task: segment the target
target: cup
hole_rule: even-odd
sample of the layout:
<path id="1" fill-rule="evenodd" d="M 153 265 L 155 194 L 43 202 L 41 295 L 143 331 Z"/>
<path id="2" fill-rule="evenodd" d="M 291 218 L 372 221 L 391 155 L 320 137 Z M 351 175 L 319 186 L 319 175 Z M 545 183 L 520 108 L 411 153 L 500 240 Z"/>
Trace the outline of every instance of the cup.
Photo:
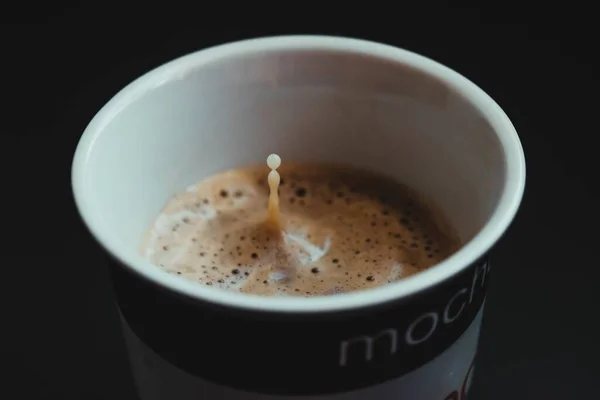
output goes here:
<path id="1" fill-rule="evenodd" d="M 491 271 L 489 253 L 510 224 L 521 202 L 525 181 L 524 154 L 515 129 L 501 108 L 476 85 L 447 67 L 409 51 L 368 41 L 326 36 L 282 36 L 241 41 L 196 52 L 160 66 L 125 87 L 100 110 L 87 127 L 77 147 L 72 168 L 72 184 L 78 212 L 105 254 L 111 273 L 136 386 L 142 400 L 242 399 L 246 400 L 291 399 L 384 400 L 391 399 L 466 400 L 471 381 L 486 290 Z M 450 220 L 464 243 L 459 251 L 435 267 L 395 283 L 368 290 L 325 297 L 262 297 L 219 290 L 168 274 L 139 255 L 141 239 L 169 197 L 219 170 L 263 162 L 269 153 L 278 153 L 285 160 L 347 163 L 390 176 L 434 200 Z"/>

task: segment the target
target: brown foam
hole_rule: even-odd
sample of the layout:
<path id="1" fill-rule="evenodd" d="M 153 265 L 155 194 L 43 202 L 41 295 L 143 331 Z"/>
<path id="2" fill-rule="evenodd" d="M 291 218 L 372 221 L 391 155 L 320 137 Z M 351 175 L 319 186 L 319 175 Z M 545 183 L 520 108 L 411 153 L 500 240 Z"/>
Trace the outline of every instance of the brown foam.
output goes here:
<path id="1" fill-rule="evenodd" d="M 145 239 L 142 248 L 151 261 L 171 272 L 201 283 L 227 289 L 262 295 L 288 295 L 307 296 L 328 295 L 371 288 L 404 278 L 433 266 L 457 250 L 459 241 L 446 221 L 434 207 L 408 188 L 382 176 L 351 167 L 311 164 L 284 164 L 278 170 L 281 176 L 280 195 L 280 221 L 283 233 L 266 228 L 269 193 L 267 182 L 269 168 L 260 166 L 228 171 L 210 177 L 170 200 Z"/>

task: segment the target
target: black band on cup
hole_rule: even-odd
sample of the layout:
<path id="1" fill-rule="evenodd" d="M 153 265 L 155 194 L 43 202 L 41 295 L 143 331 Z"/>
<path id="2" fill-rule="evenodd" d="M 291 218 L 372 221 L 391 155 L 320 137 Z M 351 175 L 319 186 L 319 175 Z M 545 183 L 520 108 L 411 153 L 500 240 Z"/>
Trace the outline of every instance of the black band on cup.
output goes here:
<path id="1" fill-rule="evenodd" d="M 125 320 L 133 332 L 150 348 L 165 360 L 188 373 L 219 384 L 252 392 L 295 395 L 322 394 L 354 390 L 397 378 L 427 363 L 447 349 L 469 327 L 483 304 L 489 279 L 490 265 L 486 256 L 453 277 L 434 287 L 410 297 L 381 305 L 357 310 L 311 314 L 261 312 L 227 308 L 181 296 L 153 284 L 111 260 L 111 266 L 118 303 Z"/>

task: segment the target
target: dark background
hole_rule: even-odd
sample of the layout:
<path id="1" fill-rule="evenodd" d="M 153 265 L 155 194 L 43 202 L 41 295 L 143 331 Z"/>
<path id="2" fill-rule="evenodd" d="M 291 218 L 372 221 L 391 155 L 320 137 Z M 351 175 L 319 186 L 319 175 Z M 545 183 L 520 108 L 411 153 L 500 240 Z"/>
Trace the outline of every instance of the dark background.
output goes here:
<path id="1" fill-rule="evenodd" d="M 593 12 L 574 1 L 557 4 L 499 2 L 478 7 L 452 7 L 444 3 L 423 2 L 419 8 L 394 3 L 395 10 L 366 2 L 331 11 L 305 3 L 277 3 L 265 8 L 251 3 L 249 10 L 223 3 L 191 9 L 171 2 L 139 3 L 138 8 L 96 3 L 85 6 L 64 2 L 24 3 L 17 9 L 0 12 L 0 68 L 2 179 L 0 183 L 4 214 L 3 269 L 0 294 L 0 397 L 4 399 L 134 399 L 106 269 L 97 258 L 97 251 L 78 219 L 72 201 L 69 178 L 70 161 L 79 136 L 96 111 L 128 82 L 155 66 L 196 49 L 237 39 L 285 33 L 321 33 L 361 37 L 411 49 L 446 64 L 474 81 L 495 98 L 512 119 L 522 139 L 527 158 L 528 180 L 523 206 L 512 227 L 497 248 L 482 334 L 473 399 L 573 399 L 598 398 L 599 383 L 600 328 L 597 324 L 599 297 L 596 281 L 599 213 L 596 135 L 600 84 Z"/>

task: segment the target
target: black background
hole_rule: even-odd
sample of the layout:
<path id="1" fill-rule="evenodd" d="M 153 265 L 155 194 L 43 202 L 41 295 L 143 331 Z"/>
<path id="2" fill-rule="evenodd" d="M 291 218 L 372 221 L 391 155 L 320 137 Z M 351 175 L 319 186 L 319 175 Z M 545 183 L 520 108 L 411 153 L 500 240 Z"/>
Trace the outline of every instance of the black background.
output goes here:
<path id="1" fill-rule="evenodd" d="M 470 78 L 496 99 L 512 119 L 521 137 L 527 157 L 528 179 L 524 203 L 510 231 L 496 249 L 472 399 L 571 399 L 598 398 L 600 327 L 596 325 L 600 298 L 596 282 L 599 213 L 597 159 L 599 67 L 594 12 L 574 1 L 552 4 L 498 2 L 477 7 L 452 7 L 444 3 L 421 2 L 418 8 L 395 1 L 394 9 L 367 2 L 330 9 L 305 3 L 246 4 L 246 10 L 228 3 L 178 5 L 174 2 L 140 3 L 136 7 L 97 2 L 85 6 L 61 1 L 44 3 L 20 3 L 19 9 L 0 11 L 1 147 L 3 226 L 0 341 L 0 398 L 14 399 L 134 399 L 107 273 L 97 256 L 96 250 L 76 216 L 70 192 L 69 167 L 76 142 L 91 117 L 111 96 L 132 79 L 163 62 L 196 49 L 236 39 L 284 33 L 328 33 L 372 39 L 411 49 L 444 63 Z"/>

